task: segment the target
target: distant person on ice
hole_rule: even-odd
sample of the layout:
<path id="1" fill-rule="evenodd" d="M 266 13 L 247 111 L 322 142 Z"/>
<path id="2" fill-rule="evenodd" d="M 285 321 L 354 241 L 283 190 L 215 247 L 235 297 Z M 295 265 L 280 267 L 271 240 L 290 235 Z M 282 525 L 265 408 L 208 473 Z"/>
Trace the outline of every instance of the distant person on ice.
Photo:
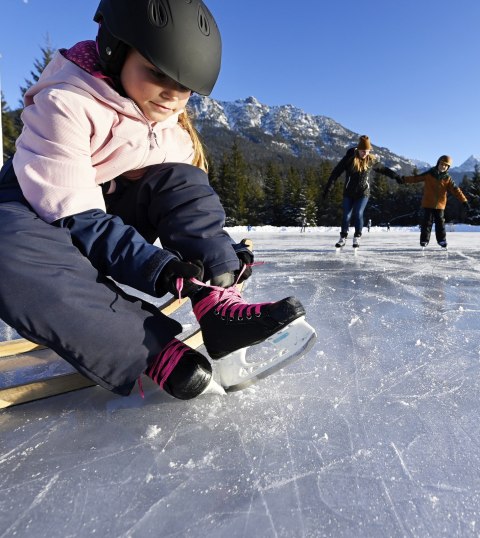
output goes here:
<path id="1" fill-rule="evenodd" d="M 363 214 L 369 198 L 372 175 L 374 171 L 398 180 L 400 176 L 394 171 L 379 164 L 377 158 L 371 153 L 372 148 L 369 136 L 361 135 L 357 147 L 349 149 L 346 154 L 334 168 L 328 180 L 323 193 L 325 199 L 333 185 L 341 174 L 345 172 L 345 180 L 343 192 L 343 216 L 339 241 L 334 245 L 338 248 L 345 246 L 352 218 L 355 231 L 353 241 L 353 247 L 359 247 L 359 239 L 362 235 L 364 221 Z"/>
<path id="2" fill-rule="evenodd" d="M 217 360 L 234 351 L 263 341 L 306 313 L 299 301 L 292 297 L 272 303 L 246 304 L 233 283 L 249 277 L 254 256 L 243 243 L 236 244 L 223 228 L 226 214 L 208 181 L 204 152 L 187 113 L 186 105 L 192 92 L 209 96 L 217 79 L 221 61 L 221 38 L 213 16 L 201 0 L 154 2 L 147 0 L 101 0 L 93 19 L 100 24 L 96 41 L 85 41 L 57 52 L 36 83 L 25 93 L 24 127 L 16 146 L 16 153 L 0 172 L 0 317 L 24 337 L 54 350 L 83 374 L 106 389 L 127 396 L 143 373 L 176 398 L 190 399 L 214 387 L 210 360 L 174 337 L 182 332 L 181 324 L 160 312 L 154 305 L 124 292 L 116 281 L 158 298 L 169 293 L 190 297 L 210 357 Z M 163 248 L 152 245 L 158 237 Z"/>
<path id="3" fill-rule="evenodd" d="M 459 187 L 456 186 L 448 171 L 452 164 L 452 158 L 447 155 L 442 155 L 438 160 L 436 166 L 417 176 L 403 176 L 397 180 L 401 184 L 424 183 L 424 189 L 422 201 L 423 215 L 421 224 L 420 245 L 425 248 L 430 240 L 431 233 L 433 222 L 435 222 L 435 234 L 437 242 L 442 248 L 447 248 L 446 234 L 444 212 L 447 201 L 447 192 L 453 194 L 464 206 L 467 210 L 469 205 L 466 197 Z"/>

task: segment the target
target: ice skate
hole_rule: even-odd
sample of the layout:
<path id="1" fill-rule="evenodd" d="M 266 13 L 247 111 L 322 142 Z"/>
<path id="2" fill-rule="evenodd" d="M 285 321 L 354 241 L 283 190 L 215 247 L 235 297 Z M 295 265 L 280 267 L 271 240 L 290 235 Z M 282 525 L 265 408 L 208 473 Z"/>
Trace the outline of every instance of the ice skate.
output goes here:
<path id="1" fill-rule="evenodd" d="M 211 365 L 207 358 L 177 339 L 173 339 L 152 362 L 145 372 L 146 375 L 172 396 L 179 399 L 186 400 L 194 398 L 201 394 L 210 393 L 224 394 L 223 390 L 213 378 Z"/>
<path id="2" fill-rule="evenodd" d="M 343 248 L 346 244 L 346 237 L 339 236 L 341 237 L 335 245 L 336 248 L 339 249 Z"/>
<path id="3" fill-rule="evenodd" d="M 354 236 L 352 246 L 354 249 L 358 249 L 360 247 L 359 238 L 358 236 Z"/>
<path id="4" fill-rule="evenodd" d="M 439 241 L 438 244 L 441 248 L 443 250 L 448 250 L 448 246 L 446 240 L 442 240 L 444 241 Z"/>
<path id="5" fill-rule="evenodd" d="M 241 390 L 260 379 L 268 376 L 304 355 L 312 346 L 316 336 L 315 330 L 305 321 L 305 311 L 302 304 L 295 297 L 289 297 L 273 303 L 248 304 L 244 301 L 235 286 L 226 289 L 208 286 L 196 294 L 192 301 L 194 305 L 193 309 L 202 330 L 204 343 L 208 353 L 215 362 L 215 368 L 219 375 L 221 385 L 228 391 Z"/>

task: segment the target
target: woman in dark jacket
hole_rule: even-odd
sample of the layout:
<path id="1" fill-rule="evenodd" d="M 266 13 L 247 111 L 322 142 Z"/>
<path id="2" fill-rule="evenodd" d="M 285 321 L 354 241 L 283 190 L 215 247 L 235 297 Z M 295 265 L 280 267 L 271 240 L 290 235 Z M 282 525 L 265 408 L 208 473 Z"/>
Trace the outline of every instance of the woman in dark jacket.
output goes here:
<path id="1" fill-rule="evenodd" d="M 334 168 L 324 189 L 323 196 L 325 198 L 335 182 L 341 174 L 345 171 L 345 182 L 343 194 L 343 214 L 340 237 L 335 246 L 339 248 L 345 245 L 352 216 L 355 229 L 353 248 L 359 247 L 359 239 L 362 235 L 363 225 L 363 214 L 369 199 L 372 170 L 397 180 L 401 177 L 396 172 L 379 164 L 376 157 L 370 153 L 372 148 L 368 135 L 361 135 L 357 147 L 349 149 L 346 154 Z"/>

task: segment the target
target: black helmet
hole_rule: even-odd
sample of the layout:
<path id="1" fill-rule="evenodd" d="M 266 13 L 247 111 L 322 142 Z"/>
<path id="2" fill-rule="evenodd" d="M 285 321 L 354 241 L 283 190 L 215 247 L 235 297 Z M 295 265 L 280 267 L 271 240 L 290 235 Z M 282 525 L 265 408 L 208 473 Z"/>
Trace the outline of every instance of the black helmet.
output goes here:
<path id="1" fill-rule="evenodd" d="M 97 39 L 101 63 L 106 73 L 112 76 L 119 76 L 129 46 L 135 49 L 161 71 L 178 83 L 202 95 L 210 95 L 218 77 L 221 61 L 221 37 L 214 18 L 202 0 L 101 0 L 94 17 L 95 22 L 101 23 Z"/>

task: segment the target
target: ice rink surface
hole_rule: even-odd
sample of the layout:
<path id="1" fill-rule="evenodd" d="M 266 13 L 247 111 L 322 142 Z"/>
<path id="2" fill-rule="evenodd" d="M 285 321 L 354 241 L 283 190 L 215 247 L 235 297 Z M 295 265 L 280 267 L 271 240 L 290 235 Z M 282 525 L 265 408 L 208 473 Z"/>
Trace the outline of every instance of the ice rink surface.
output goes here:
<path id="1" fill-rule="evenodd" d="M 340 253 L 334 249 L 338 231 L 272 232 L 233 230 L 236 241 L 247 235 L 254 240 L 257 260 L 267 262 L 257 268 L 244 296 L 251 302 L 270 301 L 292 294 L 301 299 L 319 336 L 308 356 L 246 390 L 222 396 L 206 396 L 190 402 L 176 401 L 145 380 L 145 400 L 136 391 L 124 399 L 96 387 L 0 411 L 0 538 L 23 537 L 220 537 L 336 537 L 480 537 L 480 242 L 478 233 L 448 232 L 449 252 L 441 251 L 433 241 L 424 253 L 418 246 L 419 232 L 376 229 L 363 234 L 361 250 L 355 254 L 350 242 Z M 194 319 L 187 306 L 181 317 L 187 330 L 194 328 Z"/>

